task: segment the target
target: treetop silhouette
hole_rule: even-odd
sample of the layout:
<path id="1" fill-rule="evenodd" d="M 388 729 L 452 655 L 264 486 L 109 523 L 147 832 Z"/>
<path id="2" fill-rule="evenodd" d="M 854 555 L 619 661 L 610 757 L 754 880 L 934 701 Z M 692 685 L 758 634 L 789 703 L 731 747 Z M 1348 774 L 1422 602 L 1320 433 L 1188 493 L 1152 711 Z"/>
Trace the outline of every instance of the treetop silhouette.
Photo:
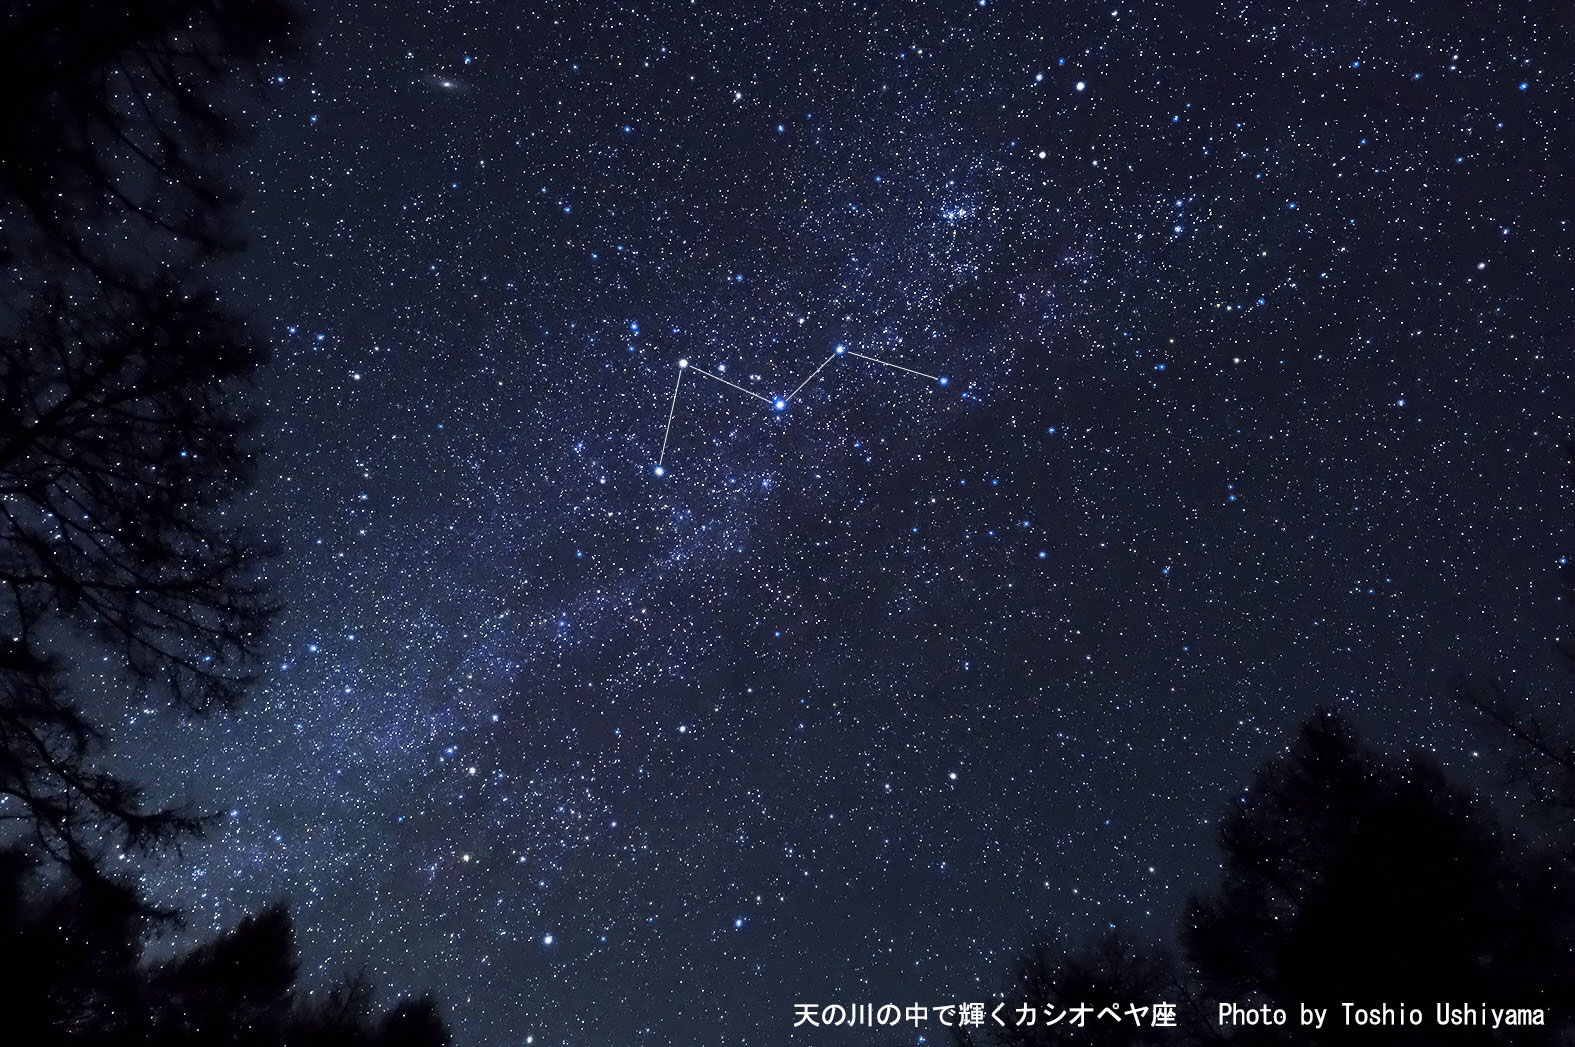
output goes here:
<path id="1" fill-rule="evenodd" d="M 269 355 L 266 344 L 194 277 L 198 260 L 239 244 L 228 226 L 232 194 L 217 159 L 238 138 L 231 89 L 239 74 L 290 48 L 301 16 L 288 0 L 143 0 L 131 4 L 84 0 L 12 0 L 0 15 L 0 63 L 11 73 L 0 113 L 0 276 L 7 280 L 6 309 L 0 316 L 0 819 L 21 825 L 46 852 L 79 867 L 97 862 L 106 843 L 133 849 L 157 847 L 201 828 L 189 810 L 146 808 L 140 786 L 99 766 L 105 739 L 70 668 L 86 656 L 108 654 L 134 690 L 189 712 L 234 704 L 255 676 L 273 607 L 261 575 L 269 549 L 228 510 L 253 477 L 253 418 L 244 401 L 246 385 Z"/>

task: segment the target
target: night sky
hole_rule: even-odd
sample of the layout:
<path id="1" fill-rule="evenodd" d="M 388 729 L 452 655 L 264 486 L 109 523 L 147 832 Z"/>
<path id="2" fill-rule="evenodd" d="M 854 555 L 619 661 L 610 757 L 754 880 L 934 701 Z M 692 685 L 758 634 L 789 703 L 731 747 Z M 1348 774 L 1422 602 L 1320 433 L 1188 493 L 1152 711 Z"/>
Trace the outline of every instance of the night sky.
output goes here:
<path id="1" fill-rule="evenodd" d="M 794 1004 L 985 1000 L 1033 930 L 1082 939 L 1114 924 L 1159 939 L 1218 868 L 1215 821 L 1310 711 L 1326 705 L 1389 751 L 1425 750 L 1466 783 L 1491 782 L 1498 754 L 1450 697 L 1457 672 L 1495 673 L 1532 700 L 1548 693 L 1568 511 L 1559 446 L 1575 434 L 1571 24 L 1568 4 L 1054 4 L 999 0 L 873 6 L 320 3 L 303 62 L 270 71 L 241 167 L 250 248 L 221 275 L 229 296 L 277 346 L 260 390 L 270 454 L 245 507 L 282 546 L 271 669 L 242 712 L 186 726 L 139 710 L 115 726 L 119 752 L 172 792 L 227 815 L 222 826 L 145 881 L 207 933 L 283 894 L 293 901 L 309 984 L 361 967 L 388 992 L 436 992 L 462 1045 L 874 1043 L 879 1033 L 793 1032 Z M 781 410 L 697 373 L 700 367 L 771 400 L 790 393 L 840 346 L 941 381 L 842 354 Z"/>

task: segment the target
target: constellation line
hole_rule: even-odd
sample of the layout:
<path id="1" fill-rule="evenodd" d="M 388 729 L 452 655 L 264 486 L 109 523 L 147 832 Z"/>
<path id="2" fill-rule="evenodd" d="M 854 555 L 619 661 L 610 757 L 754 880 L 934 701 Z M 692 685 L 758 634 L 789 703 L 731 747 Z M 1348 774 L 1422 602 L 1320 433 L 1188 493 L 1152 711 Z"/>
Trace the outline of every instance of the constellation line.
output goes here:
<path id="1" fill-rule="evenodd" d="M 893 363 L 848 350 L 848 354 L 873 362 L 925 378 L 946 384 L 946 378 L 927 374 Z"/>
<path id="2" fill-rule="evenodd" d="M 695 366 L 694 370 L 699 373 L 763 401 L 769 403 L 773 403 L 769 397 L 763 396 L 717 375 Z"/>
<path id="3" fill-rule="evenodd" d="M 677 397 L 683 374 L 686 368 L 681 365 L 678 369 L 673 392 L 669 416 L 656 470 L 658 476 L 663 474 L 663 462 L 665 458 L 665 450 L 669 439 L 676 408 Z"/>
<path id="4" fill-rule="evenodd" d="M 831 362 L 835 359 L 838 354 L 834 353 L 820 365 L 791 393 L 785 399 L 790 402 L 812 379 Z"/>
<path id="5" fill-rule="evenodd" d="M 798 394 L 838 356 L 849 355 L 936 382 L 943 386 L 949 384 L 949 378 L 924 373 L 911 368 L 850 350 L 840 343 L 831 355 L 819 365 L 788 395 L 774 399 L 751 390 L 698 366 L 692 367 L 695 372 L 771 405 L 775 411 L 783 411 Z M 654 468 L 654 474 L 659 477 L 665 475 L 665 452 L 669 442 L 684 370 L 692 369 L 688 359 L 681 359 L 677 362 L 678 374 L 672 394 L 668 419 L 658 460 Z"/>

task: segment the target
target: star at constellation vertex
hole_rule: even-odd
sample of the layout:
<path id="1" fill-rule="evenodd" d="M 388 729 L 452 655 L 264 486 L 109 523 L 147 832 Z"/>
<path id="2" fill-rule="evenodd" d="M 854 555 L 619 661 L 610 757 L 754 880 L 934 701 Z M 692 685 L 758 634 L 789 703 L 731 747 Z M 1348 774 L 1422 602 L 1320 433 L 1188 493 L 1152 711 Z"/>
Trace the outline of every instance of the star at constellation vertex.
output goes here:
<path id="1" fill-rule="evenodd" d="M 932 375 L 847 349 L 845 345 L 838 344 L 831 355 L 811 372 L 791 393 L 781 397 L 764 396 L 700 367 L 691 365 L 686 358 L 677 361 L 677 375 L 671 399 L 669 415 L 658 460 L 653 471 L 658 478 L 665 475 L 665 452 L 668 444 L 683 376 L 686 371 L 693 371 L 771 405 L 774 411 L 784 411 L 788 405 L 823 369 L 840 356 L 852 356 L 937 382 L 943 386 L 949 384 L 949 377 Z"/>

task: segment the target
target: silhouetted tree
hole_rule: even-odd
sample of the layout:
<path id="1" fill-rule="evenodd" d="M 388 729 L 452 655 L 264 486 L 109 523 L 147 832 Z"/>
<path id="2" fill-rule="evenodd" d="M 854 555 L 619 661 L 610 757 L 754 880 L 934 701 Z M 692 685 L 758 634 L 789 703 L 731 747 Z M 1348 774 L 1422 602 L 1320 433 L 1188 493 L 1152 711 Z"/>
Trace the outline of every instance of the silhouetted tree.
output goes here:
<path id="1" fill-rule="evenodd" d="M 448 1035 L 435 1001 L 428 996 L 419 999 L 401 1001 L 379 1020 L 374 1041 L 379 1047 L 424 1047 L 448 1044 Z"/>
<path id="2" fill-rule="evenodd" d="M 1523 701 L 1516 700 L 1496 680 L 1463 682 L 1457 691 L 1460 700 L 1494 728 L 1506 745 L 1506 764 L 1511 787 L 1522 790 L 1535 809 L 1563 821 L 1575 814 L 1575 735 L 1567 721 L 1532 712 Z"/>
<path id="3" fill-rule="evenodd" d="M 1507 692 L 1497 680 L 1467 680 L 1457 687 L 1457 697 L 1497 732 L 1507 746 L 1509 778 L 1513 786 L 1523 789 L 1537 810 L 1552 816 L 1568 835 L 1575 827 L 1575 723 L 1569 719 L 1572 703 L 1557 695 L 1551 704 L 1554 714 L 1534 712 L 1528 702 Z M 1571 674 L 1571 696 L 1575 696 L 1575 555 L 1563 557 L 1561 575 L 1565 622 L 1555 648 Z M 1565 446 L 1567 486 L 1575 486 L 1575 441 Z"/>
<path id="4" fill-rule="evenodd" d="M 8 72 L 0 103 L 0 217 L 0 266 L 35 261 L 41 252 L 79 264 L 102 278 L 116 273 L 131 238 L 158 245 L 152 256 L 169 259 L 175 247 L 211 254 L 237 245 L 225 219 L 235 195 L 214 155 L 237 139 L 241 126 L 228 106 L 231 82 L 291 48 L 302 16 L 293 0 L 5 0 L 0 7 L 0 67 Z"/>
<path id="5" fill-rule="evenodd" d="M 1181 938 L 1207 998 L 1295 1009 L 1301 1003 L 1338 1009 L 1344 1001 L 1363 1006 L 1403 1002 L 1428 1009 L 1424 1026 L 1381 1029 L 1385 1044 L 1492 1043 L 1554 1043 L 1570 1029 L 1566 1003 L 1575 996 L 1575 969 L 1569 948 L 1572 882 L 1567 854 L 1525 854 L 1473 801 L 1422 759 L 1396 766 L 1359 746 L 1342 722 L 1321 713 L 1307 723 L 1290 751 L 1261 770 L 1245 799 L 1222 823 L 1225 876 L 1220 891 L 1190 903 Z M 1439 1028 L 1430 1009 L 1438 1001 L 1548 1009 L 1546 1028 Z M 1241 1044 L 1374 1042 L 1372 1028 L 1338 1026 L 1311 1035 L 1293 1022 L 1287 1028 L 1236 1028 L 1230 1040 Z"/>
<path id="6" fill-rule="evenodd" d="M 137 685 L 160 690 L 188 710 L 231 704 L 251 677 L 271 608 L 256 577 L 261 550 L 241 527 L 224 519 L 222 506 L 251 476 L 244 417 L 235 406 L 230 383 L 248 376 L 264 353 L 211 298 L 183 298 L 175 287 L 153 287 L 133 301 L 108 291 L 94 316 L 58 300 L 37 303 L 17 339 L 0 340 L 0 755 L 0 816 L 27 819 L 42 844 L 63 857 L 86 860 L 84 831 L 107 824 L 128 847 L 154 843 L 195 827 L 191 817 L 170 811 L 144 811 L 136 785 L 90 769 L 99 736 L 70 693 L 63 654 L 72 642 L 94 641 L 113 652 Z"/>
<path id="7" fill-rule="evenodd" d="M 72 1031 L 84 1037 L 106 1037 L 119 1015 L 129 1014 L 137 991 L 135 968 L 138 938 L 148 918 L 129 889 L 89 875 L 73 882 L 70 891 L 42 896 L 28 888 L 33 861 L 15 850 L 0 853 L 0 1027 L 10 1042 L 48 1047 L 65 1042 Z"/>
<path id="8" fill-rule="evenodd" d="M 264 548 L 225 512 L 230 500 L 250 483 L 252 452 L 240 388 L 267 357 L 266 346 L 192 277 L 196 260 L 237 245 L 227 223 L 232 195 L 215 158 L 237 135 L 227 108 L 231 81 L 289 44 L 299 15 L 290 0 L 10 0 L 0 7 L 0 66 L 8 73 L 0 116 L 0 263 L 7 307 L 0 315 L 0 819 L 18 823 L 48 852 L 79 867 L 92 866 L 106 838 L 128 848 L 152 847 L 200 827 L 189 811 L 146 808 L 139 784 L 100 769 L 104 737 L 86 712 L 70 665 L 86 653 L 109 653 L 139 691 L 158 693 L 188 711 L 233 704 L 253 675 L 272 608 L 259 579 Z"/>
<path id="9" fill-rule="evenodd" d="M 956 1029 L 953 1039 L 962 1047 L 1057 1047 L 1066 1043 L 1098 1047 L 1133 1047 L 1162 1043 L 1175 1047 L 1179 1027 L 1153 1026 L 1152 1008 L 1156 1004 L 1176 1005 L 1181 989 L 1173 962 L 1166 952 L 1140 947 L 1121 931 L 1113 931 L 1077 949 L 1069 949 L 1052 935 L 1037 936 L 1018 959 L 1005 992 L 999 1026 L 988 1019 L 982 1028 Z M 1114 1004 L 1120 1020 L 1096 1015 Z M 1094 1008 L 1078 1018 L 1070 1012 L 1079 1005 Z M 1141 1008 L 1141 1023 L 1129 1008 Z M 1032 1023 L 1025 1015 L 1032 1011 Z"/>
<path id="10" fill-rule="evenodd" d="M 446 1047 L 449 1038 L 431 999 L 401 1001 L 383 1015 L 375 1012 L 370 984 L 354 976 L 322 995 L 321 1002 L 306 1002 L 294 988 L 297 971 L 290 918 L 282 903 L 245 919 L 223 935 L 162 963 L 144 963 L 143 943 L 151 924 L 159 921 L 129 886 L 91 875 L 71 878 L 52 887 L 39 884 L 33 861 L 16 850 L 0 853 L 0 1030 L 8 1043 L 47 1047 L 89 1044 L 105 1047 Z"/>
<path id="11" fill-rule="evenodd" d="M 312 1002 L 295 991 L 296 963 L 288 911 L 278 904 L 175 958 L 152 964 L 142 954 L 151 932 L 175 918 L 101 872 L 102 843 L 145 849 L 200 830 L 201 821 L 184 810 L 147 808 L 140 784 L 101 769 L 106 738 L 86 712 L 77 664 L 88 653 L 121 669 L 137 692 L 158 694 L 186 713 L 232 705 L 253 679 L 273 608 L 260 578 L 266 549 L 227 513 L 252 476 L 251 422 L 240 395 L 268 351 L 198 278 L 202 261 L 240 246 L 228 220 L 235 196 L 219 157 L 237 138 L 235 81 L 291 47 L 301 15 L 293 0 L 0 0 L 0 64 L 8 78 L 0 103 L 0 389 L 0 818 L 21 827 L 33 850 L 0 851 L 0 1043 L 109 1047 L 439 1047 L 449 1040 L 432 1000 L 405 1001 L 379 1015 L 367 982 L 353 977 Z M 36 866 L 40 853 L 64 860 L 73 874 L 42 885 Z"/>

